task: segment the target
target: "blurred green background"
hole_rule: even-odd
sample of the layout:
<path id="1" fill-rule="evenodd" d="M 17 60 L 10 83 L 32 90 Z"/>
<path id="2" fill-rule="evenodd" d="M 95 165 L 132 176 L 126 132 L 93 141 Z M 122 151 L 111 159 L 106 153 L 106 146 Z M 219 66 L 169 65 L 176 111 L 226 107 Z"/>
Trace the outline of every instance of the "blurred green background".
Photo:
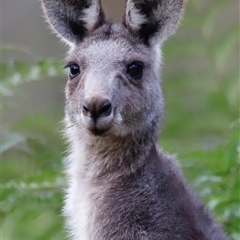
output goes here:
<path id="1" fill-rule="evenodd" d="M 164 60 L 162 70 L 162 85 L 166 101 L 166 116 L 159 142 L 167 152 L 177 153 L 182 165 L 185 176 L 232 240 L 240 240 L 240 190 L 239 125 L 240 121 L 239 112 L 239 0 L 189 0 L 183 21 L 176 34 L 163 46 Z M 50 32 L 44 23 L 39 2 L 28 0 L 3 0 L 1 13 L 2 25 L 1 60 L 1 213 L 1 236 L 3 240 L 57 240 L 66 239 L 61 212 L 63 193 L 66 182 L 64 178 L 62 162 L 65 156 L 66 146 L 62 138 L 60 121 L 63 117 L 65 73 L 62 68 L 61 62 L 66 50 Z M 124 1 L 102 0 L 108 15 L 118 20 L 122 14 Z"/>

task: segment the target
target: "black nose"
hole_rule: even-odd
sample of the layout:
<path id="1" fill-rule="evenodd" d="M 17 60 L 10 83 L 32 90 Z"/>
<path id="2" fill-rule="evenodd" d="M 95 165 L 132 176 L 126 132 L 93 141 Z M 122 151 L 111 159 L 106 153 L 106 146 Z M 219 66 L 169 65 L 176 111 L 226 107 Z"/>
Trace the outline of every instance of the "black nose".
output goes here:
<path id="1" fill-rule="evenodd" d="M 111 102 L 107 99 L 91 98 L 84 100 L 82 107 L 82 111 L 84 116 L 89 116 L 95 120 L 100 117 L 106 117 L 110 115 L 112 111 L 112 106 Z"/>

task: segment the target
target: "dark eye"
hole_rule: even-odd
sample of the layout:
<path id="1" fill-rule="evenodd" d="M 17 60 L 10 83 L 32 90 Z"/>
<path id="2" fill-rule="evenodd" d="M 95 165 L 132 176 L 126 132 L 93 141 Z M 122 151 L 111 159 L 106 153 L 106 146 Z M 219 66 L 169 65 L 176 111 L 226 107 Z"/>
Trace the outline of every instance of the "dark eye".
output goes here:
<path id="1" fill-rule="evenodd" d="M 130 64 L 127 67 L 127 74 L 128 74 L 134 79 L 140 79 L 142 77 L 143 73 L 143 64 L 140 62 L 134 62 Z"/>
<path id="2" fill-rule="evenodd" d="M 69 78 L 72 79 L 76 77 L 80 72 L 80 68 L 77 64 L 73 64 L 69 66 Z"/>

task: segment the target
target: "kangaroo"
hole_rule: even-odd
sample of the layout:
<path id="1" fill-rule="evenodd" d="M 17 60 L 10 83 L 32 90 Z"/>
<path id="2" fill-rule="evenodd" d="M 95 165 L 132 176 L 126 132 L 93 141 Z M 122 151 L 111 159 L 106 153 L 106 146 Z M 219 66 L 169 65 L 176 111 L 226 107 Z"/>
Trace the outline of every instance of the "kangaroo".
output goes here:
<path id="1" fill-rule="evenodd" d="M 69 144 L 69 153 L 66 164 L 66 171 L 69 185 L 66 194 L 64 212 L 71 239 L 82 240 L 227 240 L 224 233 L 193 192 L 183 177 L 178 163 L 174 156 L 166 154 L 158 146 L 157 142 L 164 114 L 164 102 L 160 84 L 159 68 L 161 59 L 161 45 L 175 31 L 183 13 L 184 5 L 184 0 L 127 0 L 122 22 L 115 23 L 107 20 L 101 6 L 100 0 L 41 0 L 46 17 L 52 29 L 70 48 L 65 61 L 65 66 L 69 69 L 68 80 L 66 85 L 65 130 L 65 135 Z"/>

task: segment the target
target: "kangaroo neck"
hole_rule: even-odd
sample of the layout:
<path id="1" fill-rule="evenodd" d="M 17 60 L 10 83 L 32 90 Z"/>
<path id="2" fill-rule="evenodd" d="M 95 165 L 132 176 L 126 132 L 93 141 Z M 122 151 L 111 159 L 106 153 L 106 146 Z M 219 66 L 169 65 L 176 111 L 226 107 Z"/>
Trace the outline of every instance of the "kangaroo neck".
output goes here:
<path id="1" fill-rule="evenodd" d="M 73 151 L 81 151 L 81 154 L 74 154 L 75 158 L 81 155 L 81 159 L 75 159 L 74 162 L 81 162 L 79 168 L 82 169 L 82 177 L 84 178 L 103 179 L 107 177 L 111 177 L 113 179 L 122 178 L 129 175 L 133 174 L 141 168 L 149 157 L 151 151 L 155 146 L 155 142 L 152 137 L 147 134 L 145 135 L 133 135 L 129 134 L 128 136 L 122 137 L 113 136 L 109 137 L 103 137 L 85 136 L 85 139 L 81 139 L 77 145 L 73 148 Z"/>

